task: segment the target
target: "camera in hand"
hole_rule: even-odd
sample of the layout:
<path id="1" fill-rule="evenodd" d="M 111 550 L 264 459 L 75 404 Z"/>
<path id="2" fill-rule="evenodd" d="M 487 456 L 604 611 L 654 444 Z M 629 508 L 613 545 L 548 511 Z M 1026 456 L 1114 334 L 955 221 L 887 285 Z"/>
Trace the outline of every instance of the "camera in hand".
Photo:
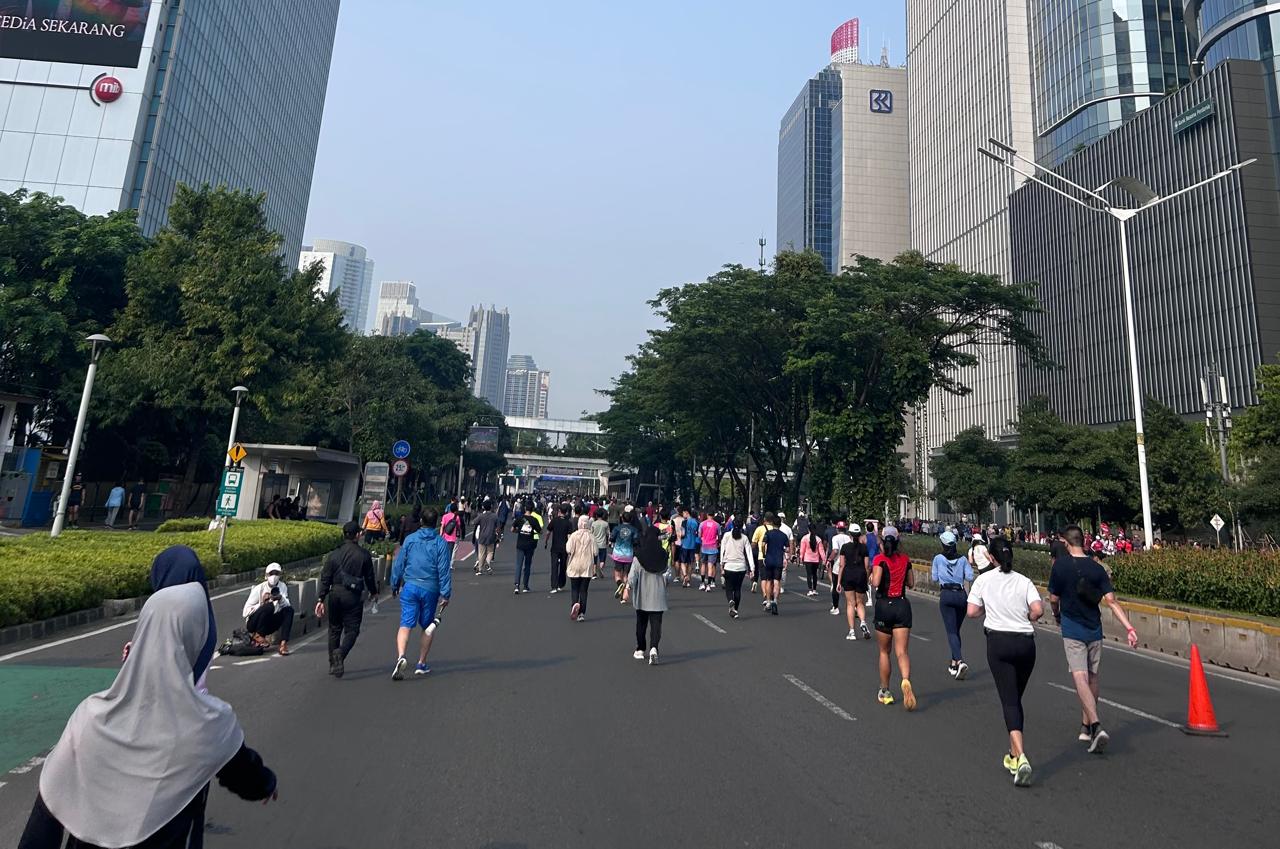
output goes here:
<path id="1" fill-rule="evenodd" d="M 270 595 L 274 598 L 280 598 L 281 592 L 278 585 L 271 588 Z"/>

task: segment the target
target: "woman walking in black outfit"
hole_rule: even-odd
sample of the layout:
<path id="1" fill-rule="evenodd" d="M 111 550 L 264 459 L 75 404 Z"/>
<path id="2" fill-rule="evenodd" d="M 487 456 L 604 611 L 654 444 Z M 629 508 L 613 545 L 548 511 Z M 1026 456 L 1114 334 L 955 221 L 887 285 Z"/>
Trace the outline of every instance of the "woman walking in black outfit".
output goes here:
<path id="1" fill-rule="evenodd" d="M 1036 655 L 1033 623 L 1043 615 L 1043 604 L 1035 585 L 1025 576 L 1012 570 L 1014 554 L 1009 543 L 1000 537 L 990 543 L 991 556 L 999 568 L 988 570 L 977 577 L 968 596 L 968 616 L 974 618 L 985 616 L 984 629 L 987 639 L 987 658 L 1000 700 L 1010 740 L 1009 752 L 1004 756 L 1003 766 L 1012 774 L 1015 786 L 1028 786 L 1032 780 L 1032 768 L 1024 751 L 1022 697 L 1035 665 Z"/>

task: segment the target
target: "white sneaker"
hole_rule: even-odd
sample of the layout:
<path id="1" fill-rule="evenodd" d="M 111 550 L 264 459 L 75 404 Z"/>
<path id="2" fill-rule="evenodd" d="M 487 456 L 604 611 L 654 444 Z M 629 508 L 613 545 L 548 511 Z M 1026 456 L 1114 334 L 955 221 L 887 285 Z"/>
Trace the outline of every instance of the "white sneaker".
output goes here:
<path id="1" fill-rule="evenodd" d="M 779 590 L 779 594 L 782 594 L 786 592 L 785 587 L 780 587 Z M 785 575 L 784 577 L 784 582 L 785 580 Z"/>
<path id="2" fill-rule="evenodd" d="M 956 680 L 966 680 L 969 670 L 968 664 L 962 661 L 956 666 Z"/>
<path id="3" fill-rule="evenodd" d="M 656 665 L 658 662 L 658 651 L 656 647 L 650 649 L 648 657 L 648 665 Z"/>
<path id="4" fill-rule="evenodd" d="M 872 608 L 873 606 L 873 601 L 869 598 L 864 605 L 868 608 Z"/>
<path id="5" fill-rule="evenodd" d="M 829 611 L 830 615 L 839 615 L 839 610 L 837 607 L 833 606 Z"/>
<path id="6" fill-rule="evenodd" d="M 856 629 L 850 629 L 846 636 L 846 640 L 855 641 L 858 639 Z"/>
<path id="7" fill-rule="evenodd" d="M 633 652 L 633 658 L 637 660 L 643 660 L 645 657 L 644 651 L 638 649 Z"/>

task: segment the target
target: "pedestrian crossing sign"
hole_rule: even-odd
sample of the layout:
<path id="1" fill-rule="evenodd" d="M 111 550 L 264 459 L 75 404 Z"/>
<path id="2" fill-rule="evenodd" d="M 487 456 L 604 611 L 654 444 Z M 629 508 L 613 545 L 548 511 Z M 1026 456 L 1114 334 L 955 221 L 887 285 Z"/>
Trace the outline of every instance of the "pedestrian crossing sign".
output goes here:
<path id="1" fill-rule="evenodd" d="M 223 517 L 235 516 L 238 510 L 238 505 L 243 478 L 243 470 L 229 468 L 223 470 L 223 476 L 216 507 L 216 515 Z"/>

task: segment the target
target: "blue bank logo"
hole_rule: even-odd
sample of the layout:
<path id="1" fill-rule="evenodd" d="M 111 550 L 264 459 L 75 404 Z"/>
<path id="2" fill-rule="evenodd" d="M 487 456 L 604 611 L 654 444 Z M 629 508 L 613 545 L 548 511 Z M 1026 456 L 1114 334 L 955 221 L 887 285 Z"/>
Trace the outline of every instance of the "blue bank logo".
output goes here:
<path id="1" fill-rule="evenodd" d="M 886 90 L 870 90 L 870 109 L 871 113 L 890 114 L 893 112 L 893 92 Z"/>

